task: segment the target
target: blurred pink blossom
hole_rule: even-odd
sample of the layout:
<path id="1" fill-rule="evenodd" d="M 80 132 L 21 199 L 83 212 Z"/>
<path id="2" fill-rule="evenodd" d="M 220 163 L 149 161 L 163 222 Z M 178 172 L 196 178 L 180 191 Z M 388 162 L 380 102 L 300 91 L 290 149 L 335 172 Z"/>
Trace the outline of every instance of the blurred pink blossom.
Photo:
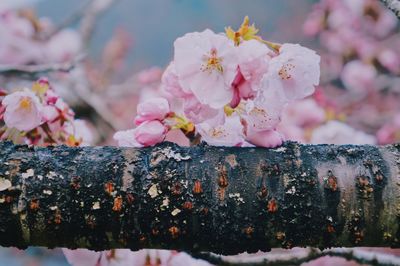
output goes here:
<path id="1" fill-rule="evenodd" d="M 2 101 L 2 104 L 5 108 L 4 117 L 4 121 L 7 127 L 11 128 L 15 128 L 21 131 L 29 131 L 37 127 L 43 122 L 42 117 L 43 107 L 38 98 L 33 92 L 28 89 L 23 89 L 25 90 L 15 92 L 6 96 Z"/>

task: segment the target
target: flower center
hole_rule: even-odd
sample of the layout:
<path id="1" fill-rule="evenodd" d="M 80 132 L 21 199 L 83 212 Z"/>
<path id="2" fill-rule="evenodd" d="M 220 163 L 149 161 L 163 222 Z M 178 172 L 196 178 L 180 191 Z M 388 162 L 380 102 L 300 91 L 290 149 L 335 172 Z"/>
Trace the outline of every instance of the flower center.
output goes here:
<path id="1" fill-rule="evenodd" d="M 31 107 L 31 101 L 28 97 L 24 97 L 20 100 L 19 107 L 22 109 L 30 109 Z"/>
<path id="2" fill-rule="evenodd" d="M 206 71 L 210 73 L 214 70 L 216 70 L 220 73 L 223 73 L 223 67 L 220 63 L 224 60 L 222 58 L 217 56 L 217 50 L 214 48 L 210 50 L 209 54 L 205 55 L 204 59 L 205 63 L 202 65 L 201 69 L 204 73 Z"/>
<path id="3" fill-rule="evenodd" d="M 211 129 L 210 131 L 210 135 L 215 138 L 226 137 L 227 135 L 224 129 L 216 127 L 216 128 Z"/>
<path id="4" fill-rule="evenodd" d="M 282 80 L 287 80 L 291 79 L 292 76 L 291 72 L 295 67 L 296 66 L 290 63 L 285 63 L 281 68 L 278 73 Z"/>

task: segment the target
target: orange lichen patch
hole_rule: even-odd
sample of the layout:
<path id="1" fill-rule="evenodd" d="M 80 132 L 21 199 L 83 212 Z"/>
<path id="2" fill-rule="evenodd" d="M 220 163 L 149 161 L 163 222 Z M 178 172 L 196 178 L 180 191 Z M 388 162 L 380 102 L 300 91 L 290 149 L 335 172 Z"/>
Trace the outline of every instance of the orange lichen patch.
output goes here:
<path id="1" fill-rule="evenodd" d="M 361 176 L 357 177 L 357 183 L 356 183 L 360 197 L 364 199 L 370 198 L 374 190 L 371 183 L 370 182 L 368 177 L 364 176 Z"/>
<path id="2" fill-rule="evenodd" d="M 37 199 L 33 199 L 30 201 L 29 208 L 33 211 L 35 211 L 39 209 L 39 200 Z"/>
<path id="3" fill-rule="evenodd" d="M 139 241 L 142 243 L 146 241 L 147 240 L 146 236 L 142 234 L 142 235 L 139 236 Z"/>
<path id="4" fill-rule="evenodd" d="M 254 228 L 250 226 L 249 226 L 245 228 L 244 227 L 243 231 L 247 237 L 251 237 L 254 232 Z"/>
<path id="5" fill-rule="evenodd" d="M 97 223 L 96 224 L 96 219 L 93 215 L 89 215 L 86 219 L 86 223 L 89 227 L 90 229 L 94 229 Z"/>
<path id="6" fill-rule="evenodd" d="M 285 238 L 285 233 L 283 232 L 277 232 L 275 236 L 277 240 L 284 240 Z"/>
<path id="7" fill-rule="evenodd" d="M 205 214 L 203 215 L 207 215 L 209 211 L 209 209 L 205 207 L 203 207 L 202 209 L 201 207 L 200 213 Z"/>
<path id="8" fill-rule="evenodd" d="M 364 234 L 363 231 L 355 231 L 354 234 L 354 243 L 357 244 L 361 243 L 362 242 L 364 238 Z"/>
<path id="9" fill-rule="evenodd" d="M 107 194 L 111 195 L 114 191 L 114 183 L 110 181 L 108 182 L 106 182 L 104 186 L 104 189 Z"/>
<path id="10" fill-rule="evenodd" d="M 76 190 L 80 189 L 80 177 L 76 176 L 74 176 L 71 180 L 71 181 L 70 185 L 72 189 Z"/>
<path id="11" fill-rule="evenodd" d="M 335 229 L 333 225 L 329 224 L 328 224 L 327 228 L 327 232 L 330 233 L 334 233 L 335 231 Z"/>
<path id="12" fill-rule="evenodd" d="M 152 235 L 155 236 L 159 235 L 160 232 L 158 228 L 152 228 Z"/>
<path id="13" fill-rule="evenodd" d="M 273 213 L 274 213 L 278 210 L 278 206 L 277 202 L 274 198 L 270 200 L 269 201 L 267 205 L 267 208 L 268 212 Z"/>
<path id="14" fill-rule="evenodd" d="M 179 237 L 180 231 L 178 227 L 174 226 L 173 226 L 168 229 L 168 230 L 173 240 L 174 239 L 175 239 Z"/>
<path id="15" fill-rule="evenodd" d="M 218 198 L 221 202 L 222 201 L 225 199 L 225 193 L 226 195 L 225 190 L 225 188 L 218 188 L 217 192 Z"/>
<path id="16" fill-rule="evenodd" d="M 193 208 L 193 203 L 189 201 L 186 201 L 182 206 L 183 209 L 190 210 Z"/>
<path id="17" fill-rule="evenodd" d="M 176 182 L 173 186 L 172 184 L 171 191 L 172 195 L 175 195 L 176 196 L 181 194 L 182 192 L 182 187 L 180 183 L 178 182 Z"/>
<path id="18" fill-rule="evenodd" d="M 258 192 L 259 199 L 260 198 L 265 198 L 268 194 L 268 188 L 267 190 L 266 186 L 263 185 L 261 189 L 262 190 Z"/>
<path id="19" fill-rule="evenodd" d="M 133 196 L 131 193 L 127 193 L 126 196 L 126 200 L 129 205 L 132 205 L 135 200 L 134 194 Z"/>
<path id="20" fill-rule="evenodd" d="M 61 224 L 62 219 L 61 215 L 61 211 L 58 209 L 57 209 L 55 214 L 54 221 L 55 224 Z"/>
<path id="21" fill-rule="evenodd" d="M 195 180 L 193 190 L 193 194 L 199 194 L 203 193 L 203 191 L 202 186 L 200 180 Z"/>
<path id="22" fill-rule="evenodd" d="M 333 191 L 337 191 L 338 189 L 338 185 L 336 176 L 333 175 L 331 171 L 329 171 L 328 174 L 328 176 L 325 182 L 325 188 L 330 190 Z"/>
<path id="23" fill-rule="evenodd" d="M 224 165 L 220 165 L 218 168 L 218 183 L 219 187 L 224 188 L 228 186 L 228 175 L 226 167 Z"/>
<path id="24" fill-rule="evenodd" d="M 115 212 L 120 212 L 122 208 L 123 203 L 122 196 L 116 196 L 118 197 L 114 198 L 114 202 L 112 210 Z"/>

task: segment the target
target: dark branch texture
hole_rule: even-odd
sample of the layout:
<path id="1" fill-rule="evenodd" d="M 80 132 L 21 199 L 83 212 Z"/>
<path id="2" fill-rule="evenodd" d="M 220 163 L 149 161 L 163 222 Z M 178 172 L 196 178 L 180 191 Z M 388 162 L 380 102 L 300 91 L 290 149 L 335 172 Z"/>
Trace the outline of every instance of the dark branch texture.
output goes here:
<path id="1" fill-rule="evenodd" d="M 39 148 L 0 142 L 0 245 L 24 248 L 31 246 L 86 248 L 94 250 L 104 250 L 114 248 L 129 248 L 133 250 L 148 248 L 185 250 L 193 253 L 205 251 L 226 255 L 244 252 L 266 251 L 274 247 L 310 246 L 319 248 L 364 246 L 385 247 L 399 247 L 400 175 L 400 146 L 306 145 L 290 142 L 276 149 L 197 146 L 188 148 L 166 143 L 153 147 L 138 149 L 133 148 L 101 147 L 70 148 L 65 146 Z"/>
<path id="2" fill-rule="evenodd" d="M 400 19 L 400 0 L 381 0 L 382 3 L 388 8 L 392 11 L 394 12 L 398 19 Z"/>

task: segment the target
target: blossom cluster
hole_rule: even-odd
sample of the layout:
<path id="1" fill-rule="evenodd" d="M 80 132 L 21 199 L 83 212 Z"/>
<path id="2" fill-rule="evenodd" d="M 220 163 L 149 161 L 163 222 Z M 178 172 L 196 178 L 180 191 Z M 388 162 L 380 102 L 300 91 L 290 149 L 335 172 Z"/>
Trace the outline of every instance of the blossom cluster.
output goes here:
<path id="1" fill-rule="evenodd" d="M 17 11 L 10 9 L 0 9 L 0 34 L 1 38 L 0 47 L 0 64 L 10 64 L 14 65 L 29 64 L 52 63 L 57 63 L 69 61 L 75 58 L 82 48 L 82 41 L 79 33 L 71 29 L 65 29 L 57 30 L 48 18 L 37 18 L 31 10 L 21 10 Z"/>
<path id="2" fill-rule="evenodd" d="M 393 13 L 382 5 L 379 1 L 371 0 L 322 0 L 316 4 L 304 25 L 304 32 L 310 36 L 318 36 L 322 45 L 326 51 L 322 58 L 323 72 L 323 81 L 340 79 L 346 88 L 356 93 L 366 93 L 371 90 L 380 91 L 388 88 L 398 90 L 400 86 L 400 82 L 393 77 L 400 75 L 400 65 L 399 46 L 400 36 L 395 31 L 398 24 L 397 19 Z"/>
<path id="3" fill-rule="evenodd" d="M 139 104 L 135 121 L 137 127 L 130 130 L 117 132 L 114 137 L 120 145 L 140 147 L 153 145 L 162 141 L 170 130 L 180 129 L 192 140 L 200 139 L 211 145 L 220 146 L 250 146 L 277 147 L 283 142 L 283 136 L 277 129 L 284 108 L 287 104 L 311 95 L 319 81 L 320 72 L 319 67 L 320 57 L 313 51 L 298 44 L 278 44 L 267 41 L 256 35 L 258 31 L 246 18 L 237 32 L 228 27 L 225 33 L 215 33 L 208 29 L 202 32 L 189 33 L 177 39 L 174 44 L 174 58 L 162 75 L 161 89 L 168 94 L 172 102 L 162 98 L 150 99 Z"/>
<path id="4" fill-rule="evenodd" d="M 45 146 L 59 144 L 64 144 L 72 146 L 89 145 L 92 141 L 92 133 L 85 121 L 78 119 L 74 119 L 74 113 L 70 107 L 57 95 L 47 79 L 43 78 L 32 84 L 32 88 L 23 88 L 10 93 L 4 90 L 0 90 L 0 140 L 10 140 L 16 143 L 20 143 L 41 146 Z"/>

